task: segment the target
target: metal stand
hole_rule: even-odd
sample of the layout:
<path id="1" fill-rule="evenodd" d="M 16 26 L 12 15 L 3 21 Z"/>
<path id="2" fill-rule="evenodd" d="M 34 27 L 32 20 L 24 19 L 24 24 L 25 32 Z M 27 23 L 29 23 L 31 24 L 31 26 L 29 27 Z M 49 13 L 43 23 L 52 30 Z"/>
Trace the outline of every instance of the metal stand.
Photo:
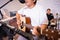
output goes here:
<path id="1" fill-rule="evenodd" d="M 59 24 L 58 17 L 58 13 L 56 13 L 56 16 L 57 28 L 59 31 Z"/>

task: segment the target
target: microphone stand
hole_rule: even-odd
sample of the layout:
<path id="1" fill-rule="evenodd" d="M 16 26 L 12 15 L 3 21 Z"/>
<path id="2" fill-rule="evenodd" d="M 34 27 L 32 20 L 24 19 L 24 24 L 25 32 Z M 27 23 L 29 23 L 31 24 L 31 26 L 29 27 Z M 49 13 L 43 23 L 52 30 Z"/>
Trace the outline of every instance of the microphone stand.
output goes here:
<path id="1" fill-rule="evenodd" d="M 3 14 L 1 12 L 1 8 L 2 8 L 6 5 L 12 1 L 14 0 L 9 0 L 9 1 L 0 7 L 0 13 L 3 19 Z"/>
<path id="2" fill-rule="evenodd" d="M 6 5 L 12 1 L 14 0 L 9 0 L 9 1 L 0 7 L 0 9 L 4 7 Z"/>
<path id="3" fill-rule="evenodd" d="M 29 40 L 34 40 L 33 37 L 33 35 L 26 32 L 24 32 L 20 30 L 15 30 L 16 33 L 20 35 Z"/>

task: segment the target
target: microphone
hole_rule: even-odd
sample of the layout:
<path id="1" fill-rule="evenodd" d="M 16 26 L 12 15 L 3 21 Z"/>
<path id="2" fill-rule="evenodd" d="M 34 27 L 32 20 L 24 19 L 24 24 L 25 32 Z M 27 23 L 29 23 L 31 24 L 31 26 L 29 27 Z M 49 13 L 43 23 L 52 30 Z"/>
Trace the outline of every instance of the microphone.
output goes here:
<path id="1" fill-rule="evenodd" d="M 24 32 L 20 30 L 15 30 L 16 33 L 24 37 L 29 40 L 34 40 L 33 37 L 33 35 L 26 32 Z"/>
<path id="2" fill-rule="evenodd" d="M 29 40 L 33 40 L 33 35 L 26 32 L 24 32 L 21 30 L 15 28 L 8 25 L 10 29 L 11 28 L 13 30 L 15 34 L 17 33 L 18 34 Z"/>

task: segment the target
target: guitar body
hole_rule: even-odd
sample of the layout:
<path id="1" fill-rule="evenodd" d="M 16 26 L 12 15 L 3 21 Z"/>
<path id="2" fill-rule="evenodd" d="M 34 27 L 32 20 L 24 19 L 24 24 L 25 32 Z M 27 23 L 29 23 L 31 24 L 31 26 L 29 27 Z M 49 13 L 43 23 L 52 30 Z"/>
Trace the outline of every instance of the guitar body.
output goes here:
<path id="1" fill-rule="evenodd" d="M 20 17 L 20 21 L 25 23 L 26 24 L 31 24 L 31 20 L 30 17 Z"/>
<path id="2" fill-rule="evenodd" d="M 21 15 L 20 20 L 22 26 L 19 27 L 19 29 L 25 32 L 29 32 L 31 30 L 22 24 L 25 24 L 31 25 L 31 19 L 28 17 L 22 17 Z"/>

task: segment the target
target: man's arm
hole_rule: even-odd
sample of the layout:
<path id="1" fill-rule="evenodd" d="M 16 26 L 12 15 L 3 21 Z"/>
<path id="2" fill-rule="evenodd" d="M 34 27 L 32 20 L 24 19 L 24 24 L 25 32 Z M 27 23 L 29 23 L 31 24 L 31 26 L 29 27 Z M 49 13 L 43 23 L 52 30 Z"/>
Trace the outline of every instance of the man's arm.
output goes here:
<path id="1" fill-rule="evenodd" d="M 43 33 L 41 32 L 47 28 L 47 24 L 43 24 L 40 26 L 35 26 L 33 29 L 32 34 L 35 35 L 39 35 Z M 37 31 L 37 29 L 38 27 L 40 32 Z"/>
<path id="2" fill-rule="evenodd" d="M 46 29 L 47 28 L 47 24 L 42 24 L 40 27 L 42 31 Z"/>

